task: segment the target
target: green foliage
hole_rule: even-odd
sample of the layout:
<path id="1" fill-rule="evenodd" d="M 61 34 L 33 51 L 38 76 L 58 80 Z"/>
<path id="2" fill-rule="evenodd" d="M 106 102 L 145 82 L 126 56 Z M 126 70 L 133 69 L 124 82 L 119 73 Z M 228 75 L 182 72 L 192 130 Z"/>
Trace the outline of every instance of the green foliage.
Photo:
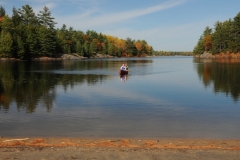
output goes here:
<path id="1" fill-rule="evenodd" d="M 146 41 L 142 40 L 141 43 L 141 47 L 137 49 L 137 45 L 136 41 L 129 38 L 127 40 L 123 40 L 112 36 L 104 35 L 101 33 L 99 34 L 95 31 L 91 30 L 87 30 L 86 33 L 79 31 L 74 30 L 72 26 L 68 28 L 65 24 L 59 29 L 55 29 L 54 27 L 56 23 L 51 15 L 50 9 L 45 6 L 37 15 L 33 11 L 32 6 L 26 5 L 19 9 L 13 8 L 12 11 L 12 17 L 6 17 L 4 8 L 0 5 L 0 15 L 4 16 L 0 25 L 1 41 L 0 50 L 1 52 L 0 57 L 12 57 L 24 59 L 30 59 L 35 57 L 44 56 L 50 56 L 54 57 L 59 54 L 68 53 L 68 54 L 75 53 L 86 57 L 90 57 L 96 55 L 97 53 L 108 54 L 114 56 L 136 56 L 146 54 L 151 54 L 152 50 L 152 47 L 148 45 Z"/>
<path id="2" fill-rule="evenodd" d="M 130 38 L 127 38 L 126 43 L 126 53 L 130 55 L 135 56 L 137 55 L 137 49 L 135 45 L 134 46 L 135 41 Z"/>
<path id="3" fill-rule="evenodd" d="M 12 11 L 13 12 L 12 15 L 12 21 L 14 25 L 14 26 L 18 26 L 21 22 L 22 21 L 20 15 L 18 13 L 17 9 L 14 7 Z"/>
<path id="4" fill-rule="evenodd" d="M 85 41 L 83 46 L 84 50 L 84 56 L 89 57 L 89 45 L 88 41 Z"/>
<path id="5" fill-rule="evenodd" d="M 0 42 L 0 55 L 3 57 L 11 57 L 12 53 L 12 49 L 13 39 L 11 33 L 11 32 L 13 29 L 13 25 L 10 18 L 7 16 L 6 15 L 2 21 L 1 25 Z"/>
<path id="6" fill-rule="evenodd" d="M 84 54 L 83 46 L 82 46 L 80 41 L 78 40 L 76 44 L 76 52 L 78 55 L 83 56 Z"/>
<path id="7" fill-rule="evenodd" d="M 152 51 L 152 55 L 159 56 L 191 56 L 194 54 L 191 52 L 184 52 L 170 51 Z"/>
<path id="8" fill-rule="evenodd" d="M 47 7 L 45 5 L 42 12 L 41 10 L 39 15 L 38 13 L 38 19 L 40 24 L 46 27 L 53 28 L 55 27 L 53 26 L 57 23 L 52 20 L 55 18 L 51 17 L 51 13 Z"/>
<path id="9" fill-rule="evenodd" d="M 234 18 L 233 20 L 231 19 L 221 22 L 217 21 L 214 26 L 214 30 L 213 30 L 208 27 L 206 27 L 206 28 L 198 42 L 193 51 L 195 55 L 196 54 L 200 54 L 204 53 L 205 50 L 214 54 L 231 52 L 232 53 L 239 53 L 240 51 L 240 11 Z"/>
<path id="10" fill-rule="evenodd" d="M 0 54 L 4 57 L 11 57 L 12 44 L 13 42 L 11 35 L 9 32 L 4 32 L 6 31 L 2 30 L 0 40 Z"/>
<path id="11" fill-rule="evenodd" d="M 108 53 L 109 55 L 114 56 L 114 46 L 111 42 L 108 46 Z"/>
<path id="12" fill-rule="evenodd" d="M 23 42 L 20 36 L 17 36 L 17 56 L 22 59 L 24 58 L 25 49 L 24 46 Z"/>
<path id="13" fill-rule="evenodd" d="M 0 17 L 6 16 L 5 15 L 6 13 L 4 8 L 1 6 L 0 7 Z"/>
<path id="14" fill-rule="evenodd" d="M 34 12 L 33 11 L 32 7 L 28 6 L 30 5 L 24 5 L 26 6 L 22 6 L 22 9 L 18 9 L 18 14 L 20 15 L 22 22 L 26 25 L 36 25 L 38 24 L 37 17 L 36 17 Z"/>
<path id="15" fill-rule="evenodd" d="M 55 30 L 46 28 L 46 26 L 41 26 L 39 27 L 38 28 L 38 32 L 37 30 L 38 37 L 39 53 L 40 55 L 45 56 L 51 56 L 55 53 L 56 49 L 56 45 Z"/>
<path id="16" fill-rule="evenodd" d="M 90 44 L 89 48 L 89 52 L 91 56 L 92 55 L 96 53 L 97 51 L 97 46 L 96 41 L 93 40 Z"/>

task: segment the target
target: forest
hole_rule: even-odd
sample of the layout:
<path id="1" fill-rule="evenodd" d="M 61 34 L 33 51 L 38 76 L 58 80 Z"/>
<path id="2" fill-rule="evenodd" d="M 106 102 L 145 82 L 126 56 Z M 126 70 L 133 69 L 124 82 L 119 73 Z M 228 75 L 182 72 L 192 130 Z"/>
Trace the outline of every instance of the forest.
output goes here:
<path id="1" fill-rule="evenodd" d="M 61 28 L 55 28 L 56 23 L 54 20 L 55 18 L 51 16 L 51 12 L 48 7 L 45 6 L 38 14 L 35 14 L 31 6 L 26 5 L 19 9 L 13 8 L 11 17 L 6 13 L 4 7 L 0 6 L 0 58 L 14 58 L 30 60 L 30 59 L 44 56 L 49 57 L 56 57 L 62 54 L 68 54 L 75 53 L 81 56 L 88 57 L 92 57 L 97 54 L 104 54 L 119 57 L 133 57 L 131 56 L 141 57 L 153 54 L 153 48 L 144 40 L 134 40 L 130 38 L 122 39 L 108 35 L 105 35 L 92 30 L 88 30 L 84 32 L 80 30 L 75 30 L 72 26 L 68 27 L 64 23 Z"/>
<path id="2" fill-rule="evenodd" d="M 158 56 L 193 56 L 193 53 L 191 52 L 175 51 L 153 51 L 153 55 Z"/>
<path id="3" fill-rule="evenodd" d="M 203 54 L 204 52 L 208 52 L 213 54 L 226 53 L 240 53 L 240 12 L 232 19 L 230 19 L 223 22 L 218 21 L 214 24 L 214 28 L 210 28 L 208 25 L 205 29 L 193 51 L 194 54 Z"/>

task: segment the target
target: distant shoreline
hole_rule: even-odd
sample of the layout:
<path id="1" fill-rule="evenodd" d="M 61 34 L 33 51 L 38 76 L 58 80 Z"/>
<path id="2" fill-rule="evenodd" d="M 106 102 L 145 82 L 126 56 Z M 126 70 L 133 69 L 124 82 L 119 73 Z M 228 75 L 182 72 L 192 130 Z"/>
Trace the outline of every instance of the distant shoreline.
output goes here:
<path id="1" fill-rule="evenodd" d="M 192 55 L 156 55 L 141 57 L 116 57 L 103 54 L 97 54 L 96 56 L 88 58 L 89 57 L 86 57 L 80 56 L 74 53 L 70 54 L 60 54 L 56 57 L 49 57 L 45 56 L 36 58 L 32 58 L 31 61 L 50 61 L 69 60 L 79 60 L 90 59 L 94 59 L 113 58 L 140 58 L 159 57 L 180 57 L 184 56 L 197 58 L 204 59 L 239 59 L 240 57 L 240 53 L 222 53 L 213 55 L 213 54 L 206 52 L 202 53 L 204 54 Z M 25 60 L 16 58 L 0 58 L 0 61 L 27 61 L 29 60 Z"/>

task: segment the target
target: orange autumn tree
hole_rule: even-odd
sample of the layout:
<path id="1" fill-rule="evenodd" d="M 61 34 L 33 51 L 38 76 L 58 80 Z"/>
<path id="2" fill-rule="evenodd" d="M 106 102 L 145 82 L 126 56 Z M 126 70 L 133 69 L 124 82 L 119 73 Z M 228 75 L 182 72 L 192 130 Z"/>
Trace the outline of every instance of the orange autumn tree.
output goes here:
<path id="1" fill-rule="evenodd" d="M 135 45 L 137 49 L 137 56 L 141 56 L 143 48 L 143 44 L 139 39 L 136 43 L 135 41 Z"/>
<path id="2" fill-rule="evenodd" d="M 144 40 L 139 40 L 135 42 L 135 45 L 138 51 L 138 56 L 146 56 L 147 54 L 151 55 L 153 50 L 151 46 L 147 44 L 148 43 Z"/>
<path id="3" fill-rule="evenodd" d="M 205 51 L 207 51 L 211 50 L 212 46 L 211 35 L 208 35 L 204 37 L 204 45 Z"/>
<path id="4" fill-rule="evenodd" d="M 120 56 L 124 56 L 124 53 L 126 48 L 125 44 L 125 40 L 121 39 L 117 37 L 112 37 L 114 36 L 107 35 L 108 43 L 111 47 L 112 48 L 113 48 L 113 51 L 111 48 L 109 51 L 111 52 L 112 51 L 112 54 L 110 53 L 108 54 L 112 55 Z"/>

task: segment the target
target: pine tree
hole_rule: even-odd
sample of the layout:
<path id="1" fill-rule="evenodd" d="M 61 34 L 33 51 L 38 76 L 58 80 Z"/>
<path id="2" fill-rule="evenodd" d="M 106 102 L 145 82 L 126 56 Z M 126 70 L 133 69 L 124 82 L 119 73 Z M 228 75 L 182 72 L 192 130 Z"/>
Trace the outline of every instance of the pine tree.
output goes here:
<path id="1" fill-rule="evenodd" d="M 13 49 L 12 47 L 13 43 L 12 32 L 13 34 L 13 24 L 10 18 L 6 15 L 2 21 L 1 23 L 0 42 L 0 53 L 1 53 L 3 57 L 11 57 Z"/>
<path id="2" fill-rule="evenodd" d="M 17 56 L 22 59 L 25 57 L 25 50 L 23 42 L 20 36 L 17 36 Z"/>
<path id="3" fill-rule="evenodd" d="M 4 9 L 1 5 L 0 8 L 0 17 L 1 17 L 5 16 L 6 12 L 5 11 L 5 7 Z"/>
<path id="4" fill-rule="evenodd" d="M 238 52 L 240 52 L 240 12 L 234 17 L 233 28 L 234 26 L 234 31 L 233 40 L 236 45 L 235 51 Z"/>
<path id="5" fill-rule="evenodd" d="M 38 18 L 39 22 L 41 25 L 38 30 L 39 39 L 40 47 L 40 52 L 42 55 L 46 55 L 53 56 L 56 51 L 56 33 L 54 27 L 54 25 L 57 23 L 52 20 L 55 19 L 51 17 L 51 13 L 47 7 L 45 5 L 42 12 L 41 10 L 38 15 Z"/>
<path id="6" fill-rule="evenodd" d="M 48 28 L 54 28 L 55 24 L 58 24 L 52 20 L 56 19 L 52 17 L 51 18 L 51 13 L 48 7 L 44 6 L 43 11 L 40 11 L 39 15 L 38 13 L 38 19 L 40 24 Z"/>
<path id="7" fill-rule="evenodd" d="M 88 41 L 85 41 L 83 46 L 84 48 L 84 56 L 89 57 L 89 45 Z"/>
<path id="8" fill-rule="evenodd" d="M 18 26 L 21 22 L 21 18 L 19 14 L 18 13 L 17 9 L 14 7 L 12 11 L 12 15 L 11 19 L 12 17 L 12 21 L 14 25 L 14 26 Z"/>
<path id="9" fill-rule="evenodd" d="M 12 37 L 10 33 L 3 30 L 2 29 L 0 36 L 1 34 L 0 41 L 0 55 L 2 55 L 2 57 L 11 57 L 12 45 L 13 42 Z"/>
<path id="10" fill-rule="evenodd" d="M 46 56 L 50 56 L 54 55 L 54 54 L 56 51 L 56 41 L 54 29 L 50 28 L 46 28 L 45 26 L 41 26 L 39 27 L 38 28 L 38 36 L 39 48 L 40 46 L 39 50 L 41 55 Z"/>
<path id="11" fill-rule="evenodd" d="M 83 50 L 83 46 L 82 46 L 80 41 L 78 40 L 76 44 L 76 53 L 81 56 L 85 55 L 84 54 Z"/>
<path id="12" fill-rule="evenodd" d="M 18 14 L 19 14 L 21 18 L 23 23 L 26 25 L 31 25 L 36 26 L 38 24 L 37 17 L 36 17 L 34 12 L 33 11 L 32 7 L 28 6 L 30 5 L 24 5 L 26 6 L 22 6 L 22 9 L 18 9 Z"/>
<path id="13" fill-rule="evenodd" d="M 135 45 L 134 46 L 135 41 L 130 38 L 127 38 L 126 41 L 126 51 L 128 55 L 132 56 L 136 56 L 137 54 L 137 49 Z"/>
<path id="14" fill-rule="evenodd" d="M 112 56 L 114 56 L 114 45 L 111 43 L 109 43 L 108 46 L 108 54 Z"/>
<path id="15" fill-rule="evenodd" d="M 89 50 L 90 56 L 91 56 L 97 52 L 97 46 L 96 39 L 95 39 L 90 43 Z"/>
<path id="16" fill-rule="evenodd" d="M 35 29 L 32 29 L 29 25 L 26 29 L 26 47 L 25 45 L 26 49 L 26 56 L 25 58 L 29 59 L 33 57 L 36 57 L 38 52 L 39 52 L 39 47 L 37 34 L 35 33 Z"/>

